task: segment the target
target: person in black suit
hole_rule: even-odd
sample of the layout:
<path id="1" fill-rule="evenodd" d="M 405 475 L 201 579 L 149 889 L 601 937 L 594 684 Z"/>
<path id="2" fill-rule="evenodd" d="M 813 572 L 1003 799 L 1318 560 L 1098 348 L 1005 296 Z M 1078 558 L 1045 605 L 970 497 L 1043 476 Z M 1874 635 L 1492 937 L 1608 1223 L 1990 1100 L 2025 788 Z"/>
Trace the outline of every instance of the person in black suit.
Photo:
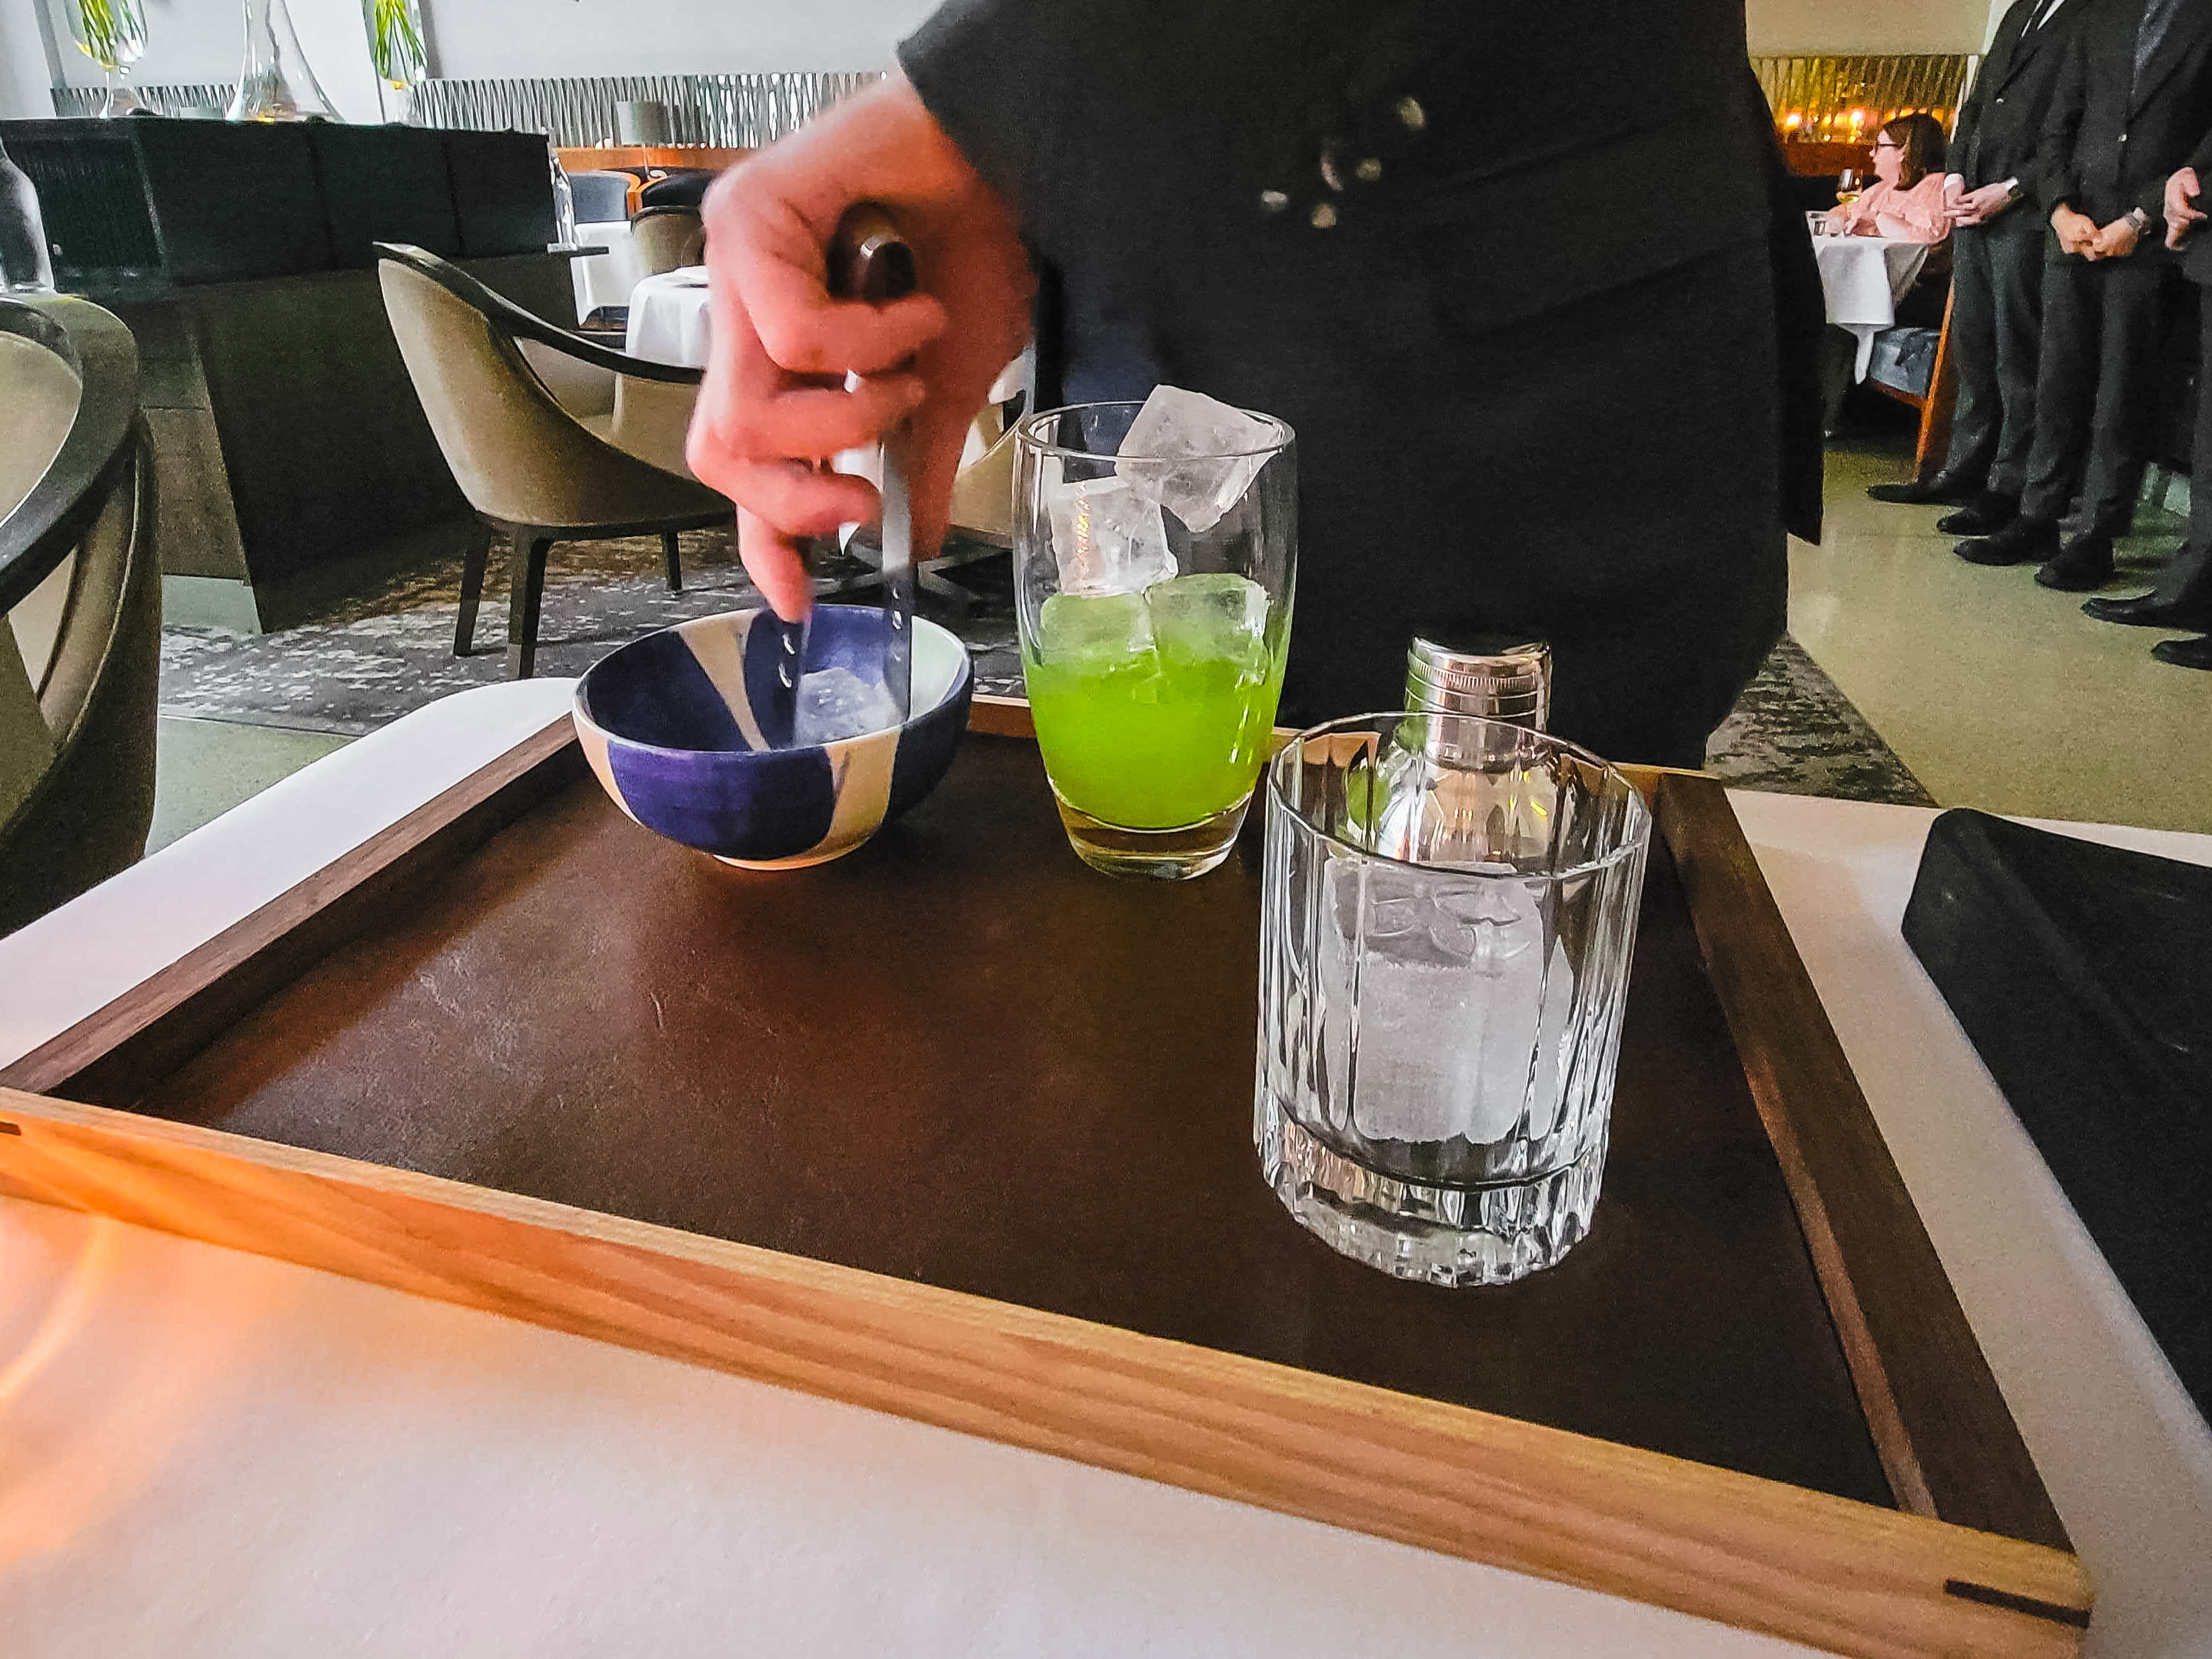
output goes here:
<path id="1" fill-rule="evenodd" d="M 2128 599 L 2091 599 L 2083 610 L 2101 620 L 2152 627 L 2204 629 L 2212 636 L 2212 299 L 2200 293 L 2201 347 L 2197 382 L 2198 401 L 2193 436 L 2191 510 L 2188 538 L 2172 557 L 2152 592 Z M 2201 289 L 2212 289 L 2212 234 L 2199 229 L 2209 215 L 2202 199 L 2203 180 L 2212 177 L 2212 131 L 2209 131 L 2186 164 L 2169 177 L 2162 202 L 2166 246 L 2182 253 L 2183 274 Z M 2179 665 L 2212 671 L 2212 637 L 2161 641 L 2152 650 L 2155 658 Z"/>
<path id="2" fill-rule="evenodd" d="M 772 605 L 795 617 L 807 601 L 793 539 L 878 510 L 869 486 L 811 465 L 910 419 L 916 544 L 934 545 L 964 430 L 989 381 L 1030 328 L 1033 279 L 1039 404 L 1142 398 L 1164 382 L 1283 417 L 1297 433 L 1300 556 L 1283 718 L 1300 725 L 1401 702 L 1408 640 L 1517 629 L 1553 646 L 1555 729 L 1615 758 L 1693 764 L 1784 625 L 1786 525 L 1816 539 L 1820 504 L 1817 356 L 1824 317 L 1813 249 L 1746 52 L 1742 0 L 1589 0 L 1468 7 L 1414 0 L 1130 0 L 1110 14 L 1027 0 L 951 0 L 899 48 L 901 72 L 724 176 L 707 199 L 716 329 L 688 449 L 696 474 L 739 502 L 740 553 Z M 877 313 L 828 300 L 820 244 L 854 199 L 881 202 L 914 242 L 921 292 Z M 860 368 L 869 378 L 850 392 L 827 389 L 820 373 Z"/>
<path id="3" fill-rule="evenodd" d="M 2112 578 L 2113 538 L 2127 530 L 2142 472 L 2148 425 L 2154 410 L 2157 359 L 2179 271 L 2158 229 L 2166 179 L 2186 159 L 2212 118 L 2212 0 L 2084 0 L 2038 149 L 2036 166 L 2053 233 L 2044 275 L 2044 329 L 2028 477 L 2018 518 L 1990 538 L 1962 543 L 1957 553 L 1970 562 L 1996 565 L 2041 560 L 2038 582 L 2061 590 L 2094 588 Z M 2062 546 L 2059 524 L 2079 494 L 2083 527 Z"/>
<path id="4" fill-rule="evenodd" d="M 2000 22 L 1971 93 L 1960 109 L 1949 152 L 1954 166 L 1946 190 L 1954 225 L 1950 351 L 1958 372 L 1958 403 L 1948 453 L 1941 471 L 1929 480 L 1871 487 L 1869 495 L 1883 501 L 1967 503 L 1938 524 L 1946 533 L 1987 535 L 2014 518 L 2024 486 L 2032 434 L 2041 322 L 2040 295 L 2045 228 L 2033 204 L 2039 193 L 2035 155 L 2073 24 L 2084 0 L 2016 0 Z"/>

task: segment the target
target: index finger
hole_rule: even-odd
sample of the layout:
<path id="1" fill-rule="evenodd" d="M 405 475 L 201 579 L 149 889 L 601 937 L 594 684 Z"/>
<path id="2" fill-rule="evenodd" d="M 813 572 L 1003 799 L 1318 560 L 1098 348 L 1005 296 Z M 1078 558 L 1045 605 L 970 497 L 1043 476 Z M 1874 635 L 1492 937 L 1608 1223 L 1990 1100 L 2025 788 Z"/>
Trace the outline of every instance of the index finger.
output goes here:
<path id="1" fill-rule="evenodd" d="M 812 606 L 812 585 L 796 541 L 757 515 L 740 508 L 737 514 L 739 555 L 748 575 L 777 616 L 786 622 L 798 622 L 808 615 Z"/>

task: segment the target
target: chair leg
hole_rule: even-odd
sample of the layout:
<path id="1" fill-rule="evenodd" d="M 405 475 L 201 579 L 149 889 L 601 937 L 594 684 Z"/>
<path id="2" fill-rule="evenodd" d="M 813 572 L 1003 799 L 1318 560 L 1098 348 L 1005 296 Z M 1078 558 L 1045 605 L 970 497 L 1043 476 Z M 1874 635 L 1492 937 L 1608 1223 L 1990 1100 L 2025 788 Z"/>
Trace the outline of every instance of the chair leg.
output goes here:
<path id="1" fill-rule="evenodd" d="M 679 558 L 679 545 L 678 534 L 673 532 L 664 532 L 661 535 L 668 589 L 673 593 L 683 592 L 683 578 Z"/>
<path id="2" fill-rule="evenodd" d="M 485 576 L 491 537 L 489 529 L 480 525 L 465 553 L 453 651 L 456 657 L 467 657 L 472 653 L 474 629 Z"/>
<path id="3" fill-rule="evenodd" d="M 951 603 L 958 615 L 964 617 L 975 604 L 975 596 L 965 588 L 951 581 L 927 565 L 918 565 L 915 571 L 917 592 Z"/>
<path id="4" fill-rule="evenodd" d="M 553 538 L 533 529 L 517 527 L 512 544 L 510 611 L 507 653 L 509 679 L 528 678 L 533 674 L 544 581 L 548 553 Z"/>

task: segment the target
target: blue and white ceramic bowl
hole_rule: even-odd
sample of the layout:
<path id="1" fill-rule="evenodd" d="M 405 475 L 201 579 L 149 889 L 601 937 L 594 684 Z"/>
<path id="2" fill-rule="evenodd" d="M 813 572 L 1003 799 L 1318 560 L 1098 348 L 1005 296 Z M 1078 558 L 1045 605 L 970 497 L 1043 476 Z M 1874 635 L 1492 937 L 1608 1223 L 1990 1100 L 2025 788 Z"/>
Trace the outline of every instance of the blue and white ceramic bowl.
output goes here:
<path id="1" fill-rule="evenodd" d="M 585 755 L 610 797 L 635 822 L 670 839 L 749 869 L 792 869 L 817 864 L 846 854 L 926 796 L 947 771 L 968 720 L 973 678 L 965 647 L 942 626 L 914 619 L 911 713 L 903 726 L 821 744 L 775 749 L 764 741 L 748 692 L 771 684 L 781 649 L 775 629 L 753 626 L 759 609 L 708 617 L 658 631 L 620 648 L 592 666 L 578 684 L 573 717 Z M 809 643 L 809 669 L 840 666 L 873 679 L 882 622 L 877 608 L 817 606 Z"/>

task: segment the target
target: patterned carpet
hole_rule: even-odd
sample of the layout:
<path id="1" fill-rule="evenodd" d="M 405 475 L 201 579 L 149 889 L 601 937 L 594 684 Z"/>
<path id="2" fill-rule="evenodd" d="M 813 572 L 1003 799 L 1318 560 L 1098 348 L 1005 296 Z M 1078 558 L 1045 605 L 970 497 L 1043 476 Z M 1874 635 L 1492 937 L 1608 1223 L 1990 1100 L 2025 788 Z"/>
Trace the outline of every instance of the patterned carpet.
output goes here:
<path id="1" fill-rule="evenodd" d="M 439 696 L 505 678 L 505 583 L 502 557 L 495 551 L 471 658 L 451 655 L 459 570 L 459 558 L 430 564 L 332 607 L 313 622 L 276 633 L 246 637 L 175 625 L 163 632 L 163 713 L 360 736 Z M 1708 764 L 1729 782 L 1770 790 L 1923 805 L 1933 799 L 1824 672 L 1792 641 L 1782 641 L 1711 743 Z M 543 605 L 538 669 L 543 676 L 575 676 L 617 645 L 654 628 L 756 602 L 721 530 L 684 535 L 684 592 L 667 592 L 654 538 L 556 545 L 551 552 Z M 1004 559 L 980 561 L 950 577 L 975 596 L 969 606 L 925 596 L 921 609 L 963 638 L 975 655 L 980 690 L 1020 693 L 1009 579 Z"/>

